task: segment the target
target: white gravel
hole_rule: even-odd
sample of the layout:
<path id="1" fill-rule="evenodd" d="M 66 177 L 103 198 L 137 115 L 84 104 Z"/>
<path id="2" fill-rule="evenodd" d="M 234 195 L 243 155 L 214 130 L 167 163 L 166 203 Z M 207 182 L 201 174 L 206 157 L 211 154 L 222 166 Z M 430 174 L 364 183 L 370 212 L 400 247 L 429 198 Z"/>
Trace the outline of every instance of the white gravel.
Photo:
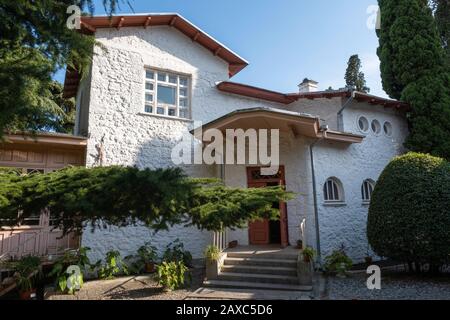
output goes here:
<path id="1" fill-rule="evenodd" d="M 368 275 L 363 273 L 353 274 L 344 279 L 335 277 L 328 277 L 327 286 L 327 298 L 331 300 L 398 300 L 450 300 L 450 274 L 441 275 L 434 277 L 420 275 L 416 276 L 409 275 L 402 273 L 388 273 L 384 272 L 381 278 L 381 290 L 371 290 L 367 289 L 366 283 Z"/>

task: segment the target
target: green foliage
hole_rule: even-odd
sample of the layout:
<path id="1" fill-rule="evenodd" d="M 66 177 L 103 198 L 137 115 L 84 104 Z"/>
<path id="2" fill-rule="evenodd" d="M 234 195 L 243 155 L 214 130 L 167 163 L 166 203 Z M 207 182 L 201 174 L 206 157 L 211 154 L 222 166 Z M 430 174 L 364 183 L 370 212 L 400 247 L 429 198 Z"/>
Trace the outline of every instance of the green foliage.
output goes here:
<path id="1" fill-rule="evenodd" d="M 170 262 L 183 262 L 183 264 L 187 266 L 191 266 L 192 260 L 192 256 L 190 252 L 186 250 L 185 251 L 184 244 L 178 239 L 176 239 L 176 240 L 168 244 L 163 254 L 163 261 Z"/>
<path id="2" fill-rule="evenodd" d="M 450 61 L 450 0 L 431 0 L 435 18 L 442 45 L 447 52 Z"/>
<path id="3" fill-rule="evenodd" d="M 309 247 L 307 247 L 302 250 L 302 254 L 304 258 L 305 261 L 312 261 L 314 258 L 316 254 L 316 252 L 313 248 Z"/>
<path id="4" fill-rule="evenodd" d="M 68 132 L 72 116 L 71 109 L 67 113 L 67 106 L 73 102 L 60 100 L 61 96 L 55 99 L 55 85 L 51 78 L 57 70 L 66 66 L 75 67 L 84 75 L 88 69 L 92 57 L 95 41 L 93 36 L 84 35 L 75 30 L 71 30 L 66 27 L 66 22 L 69 16 L 66 11 L 69 6 L 75 4 L 83 8 L 88 8 L 91 13 L 94 11 L 93 0 L 37 0 L 33 1 L 25 0 L 0 0 L 0 81 L 1 85 L 0 90 L 0 139 L 5 130 L 15 131 L 20 130 L 45 130 L 54 129 Z M 108 13 L 113 13 L 118 6 L 120 0 L 104 0 L 103 4 Z"/>
<path id="5" fill-rule="evenodd" d="M 418 264 L 430 264 L 436 266 L 450 263 L 450 164 L 443 159 L 423 154 L 409 153 L 392 160 L 382 173 L 374 189 L 369 210 L 367 229 L 368 240 L 372 248 L 378 255 L 405 262 L 414 262 Z"/>
<path id="6" fill-rule="evenodd" d="M 157 267 L 157 274 L 156 278 L 159 284 L 163 286 L 166 290 L 174 290 L 180 288 L 184 286 L 186 281 L 186 273 L 189 271 L 185 264 L 181 261 L 171 261 L 169 262 L 165 261 Z"/>
<path id="7" fill-rule="evenodd" d="M 151 242 L 147 242 L 137 250 L 137 253 L 139 257 L 144 263 L 157 262 L 158 260 L 157 248 L 155 246 L 151 246 L 150 243 Z"/>
<path id="8" fill-rule="evenodd" d="M 404 145 L 411 150 L 428 153 L 450 159 L 450 143 L 448 138 L 450 131 L 450 56 L 446 54 L 439 34 L 437 25 L 427 1 L 421 0 L 379 0 L 381 12 L 381 28 L 378 32 L 379 42 L 378 54 L 381 62 L 381 74 L 385 91 L 393 98 L 408 102 L 411 106 L 411 111 L 408 116 L 411 127 L 411 133 Z M 439 6 L 448 8 L 448 3 Z"/>
<path id="9" fill-rule="evenodd" d="M 179 168 L 150 170 L 141 170 L 129 167 L 107 167 L 85 168 L 70 167 L 55 172 L 25 176 L 18 176 L 12 173 L 0 172 L 0 219 L 4 219 L 4 224 L 12 225 L 33 214 L 39 214 L 45 208 L 49 209 L 54 219 L 54 225 L 60 227 L 64 232 L 75 231 L 81 232 L 87 222 L 94 228 L 108 225 L 123 226 L 142 222 L 154 230 L 165 230 L 175 224 L 194 225 L 202 229 L 213 231 L 243 226 L 248 221 L 263 217 L 276 218 L 279 214 L 278 210 L 271 208 L 274 201 L 286 201 L 294 195 L 278 187 L 247 189 L 229 188 L 214 180 L 196 179 L 188 178 Z M 22 212 L 18 219 L 17 212 Z"/>
<path id="10" fill-rule="evenodd" d="M 383 88 L 392 98 L 401 99 L 403 91 L 408 84 L 415 82 L 421 78 L 430 74 L 430 71 L 435 71 L 442 67 L 444 63 L 444 54 L 440 41 L 436 25 L 429 7 L 426 0 L 378 0 L 381 12 L 381 27 L 377 32 L 379 39 L 378 55 L 381 63 L 381 72 L 383 83 Z"/>
<path id="11" fill-rule="evenodd" d="M 138 274 L 142 273 L 145 269 L 145 265 L 148 263 L 155 263 L 159 260 L 157 250 L 157 248 L 151 245 L 150 242 L 146 242 L 145 244 L 138 249 L 136 254 L 127 256 L 124 259 L 124 261 L 127 266 L 128 272 L 131 274 Z"/>
<path id="12" fill-rule="evenodd" d="M 40 276 L 41 272 L 40 270 L 41 266 L 41 261 L 39 257 L 33 256 L 24 256 L 20 260 L 12 262 L 9 267 L 13 268 L 15 272 L 14 276 L 16 281 L 17 286 L 22 292 L 31 290 L 34 285 L 33 283 L 36 278 Z"/>
<path id="13" fill-rule="evenodd" d="M 74 294 L 77 289 L 82 287 L 84 282 L 83 276 L 83 272 L 88 268 L 93 268 L 87 255 L 87 252 L 91 249 L 87 247 L 80 247 L 77 251 L 71 250 L 65 252 L 63 256 L 59 257 L 54 264 L 52 269 L 48 275 L 55 277 L 55 281 L 58 288 L 61 292 L 66 292 L 70 294 Z M 68 266 L 78 266 L 81 272 L 78 274 L 74 272 L 68 273 Z"/>
<path id="14" fill-rule="evenodd" d="M 220 251 L 218 247 L 214 245 L 209 245 L 205 250 L 204 255 L 206 260 L 211 262 L 216 261 L 220 258 Z"/>
<path id="15" fill-rule="evenodd" d="M 336 273 L 339 275 L 345 275 L 346 272 L 351 268 L 353 263 L 351 259 L 349 258 L 345 252 L 344 248 L 339 248 L 341 249 L 335 250 L 329 255 L 325 257 L 325 259 L 324 270 L 329 273 Z"/>
<path id="16" fill-rule="evenodd" d="M 352 55 L 349 59 L 348 64 L 345 75 L 346 86 L 360 92 L 368 93 L 371 89 L 366 86 L 365 74 L 361 71 L 361 61 L 358 55 Z"/>
<path id="17" fill-rule="evenodd" d="M 106 253 L 105 261 L 103 265 L 101 262 L 98 262 L 98 275 L 100 279 L 113 279 L 117 275 L 123 272 L 123 273 L 128 274 L 127 266 L 122 259 L 119 251 L 115 250 L 111 250 Z"/>

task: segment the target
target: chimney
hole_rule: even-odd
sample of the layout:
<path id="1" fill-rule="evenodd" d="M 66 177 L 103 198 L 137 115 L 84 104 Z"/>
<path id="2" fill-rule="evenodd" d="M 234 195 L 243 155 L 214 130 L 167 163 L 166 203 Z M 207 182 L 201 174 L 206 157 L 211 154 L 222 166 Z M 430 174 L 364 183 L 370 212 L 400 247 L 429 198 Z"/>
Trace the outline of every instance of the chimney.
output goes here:
<path id="1" fill-rule="evenodd" d="M 300 94 L 301 93 L 314 92 L 318 91 L 318 82 L 305 78 L 302 83 L 301 83 L 298 85 Z"/>

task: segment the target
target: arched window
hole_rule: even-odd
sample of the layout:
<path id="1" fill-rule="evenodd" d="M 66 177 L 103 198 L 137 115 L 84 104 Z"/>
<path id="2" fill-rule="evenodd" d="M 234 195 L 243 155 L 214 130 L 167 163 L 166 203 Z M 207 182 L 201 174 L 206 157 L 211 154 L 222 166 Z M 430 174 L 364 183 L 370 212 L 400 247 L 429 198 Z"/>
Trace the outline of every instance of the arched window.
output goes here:
<path id="1" fill-rule="evenodd" d="M 364 181 L 361 187 L 361 193 L 363 202 L 370 202 L 372 194 L 375 184 L 373 180 L 368 179 Z"/>
<path id="2" fill-rule="evenodd" d="M 325 202 L 339 202 L 344 201 L 344 197 L 343 190 L 342 186 L 339 180 L 335 178 L 328 178 L 325 183 L 323 188 L 324 198 Z"/>

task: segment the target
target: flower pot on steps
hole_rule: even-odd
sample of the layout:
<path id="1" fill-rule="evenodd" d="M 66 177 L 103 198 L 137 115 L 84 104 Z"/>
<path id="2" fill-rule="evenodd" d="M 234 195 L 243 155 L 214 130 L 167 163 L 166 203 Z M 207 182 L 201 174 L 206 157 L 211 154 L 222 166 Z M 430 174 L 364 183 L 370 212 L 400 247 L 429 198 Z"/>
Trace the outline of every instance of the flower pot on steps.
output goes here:
<path id="1" fill-rule="evenodd" d="M 302 255 L 299 255 L 297 262 L 297 273 L 299 284 L 299 285 L 306 286 L 312 286 L 313 282 L 313 272 L 314 274 L 313 266 L 312 262 L 308 259 L 308 261 L 304 261 L 307 259 L 303 259 Z"/>

